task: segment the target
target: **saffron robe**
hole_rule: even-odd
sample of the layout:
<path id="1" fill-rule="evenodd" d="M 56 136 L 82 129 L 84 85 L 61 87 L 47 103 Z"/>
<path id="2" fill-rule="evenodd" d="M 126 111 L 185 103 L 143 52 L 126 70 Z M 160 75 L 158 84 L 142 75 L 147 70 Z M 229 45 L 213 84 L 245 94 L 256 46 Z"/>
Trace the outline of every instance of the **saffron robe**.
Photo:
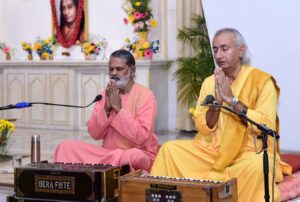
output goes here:
<path id="1" fill-rule="evenodd" d="M 103 99 L 96 103 L 92 114 L 88 122 L 88 131 L 92 138 L 96 140 L 103 140 L 102 146 L 89 144 L 81 141 L 69 140 L 61 143 L 56 150 L 55 155 L 55 162 L 85 163 L 121 165 L 124 164 L 130 164 L 132 170 L 141 169 L 145 170 L 149 172 L 152 164 L 157 153 L 158 145 L 158 139 L 154 131 L 154 127 L 157 111 L 157 107 L 154 94 L 148 89 L 136 83 L 135 83 L 129 93 L 125 94 L 120 94 L 121 98 L 122 108 L 118 113 L 112 111 L 108 117 L 104 109 L 105 99 L 105 92 L 102 92 Z"/>
<path id="2" fill-rule="evenodd" d="M 201 106 L 201 102 L 208 94 L 215 95 L 215 78 L 213 74 L 205 80 L 202 85 L 195 113 L 193 118 L 198 129 L 198 133 L 194 140 L 181 140 L 169 141 L 162 146 L 155 161 L 150 174 L 155 175 L 192 178 L 227 180 L 236 177 L 238 185 L 238 200 L 243 202 L 264 201 L 263 153 L 256 154 L 256 150 L 254 140 L 260 132 L 256 127 L 252 128 L 255 134 L 252 135 L 252 129 L 249 123 L 245 131 L 245 140 L 239 154 L 223 169 L 219 170 L 213 169 L 215 163 L 219 156 L 220 146 L 223 137 L 223 133 L 225 126 L 235 121 L 241 121 L 238 119 L 234 121 L 234 118 L 228 119 L 228 116 L 235 116 L 226 110 L 221 110 L 217 124 L 211 129 L 207 126 L 206 119 L 206 113 L 209 107 Z M 272 129 L 276 130 L 277 98 L 277 93 L 275 85 L 271 77 L 264 85 L 257 97 L 256 102 L 253 108 L 248 108 L 247 116 L 255 122 L 265 124 Z M 238 96 L 244 90 L 243 87 L 249 75 L 254 68 L 249 66 L 243 66 L 236 79 L 231 85 L 233 95 Z M 272 184 L 272 179 L 274 144 L 273 138 L 269 137 L 268 142 L 269 166 L 269 185 L 270 195 L 272 195 L 272 185 L 276 187 L 274 196 L 275 201 L 280 201 L 280 194 L 277 188 L 275 184 Z M 283 173 L 291 174 L 291 167 L 280 160 L 279 152 L 276 152 L 275 173 L 275 179 L 277 183 L 283 180 Z M 257 139 L 257 150 L 260 151 L 262 147 L 262 141 Z"/>

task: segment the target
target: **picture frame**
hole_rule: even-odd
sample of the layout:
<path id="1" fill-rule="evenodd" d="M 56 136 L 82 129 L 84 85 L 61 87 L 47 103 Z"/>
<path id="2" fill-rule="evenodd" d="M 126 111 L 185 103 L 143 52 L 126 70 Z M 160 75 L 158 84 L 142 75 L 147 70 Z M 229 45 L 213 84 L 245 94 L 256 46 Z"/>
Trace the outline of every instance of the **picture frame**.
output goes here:
<path id="1" fill-rule="evenodd" d="M 88 37 L 88 19 L 87 21 L 88 13 L 88 0 L 50 0 L 51 4 L 53 26 L 52 27 L 52 32 L 54 37 L 55 35 L 57 42 L 61 44 L 64 48 L 69 48 L 73 45 L 87 41 Z"/>

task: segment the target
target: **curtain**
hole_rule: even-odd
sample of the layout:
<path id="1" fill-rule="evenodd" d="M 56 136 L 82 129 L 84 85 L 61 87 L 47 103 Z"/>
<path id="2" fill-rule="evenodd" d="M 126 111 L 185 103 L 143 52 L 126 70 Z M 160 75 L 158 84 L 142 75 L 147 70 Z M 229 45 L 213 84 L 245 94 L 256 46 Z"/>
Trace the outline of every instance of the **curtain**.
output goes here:
<path id="1" fill-rule="evenodd" d="M 177 29 L 181 29 L 184 27 L 190 27 L 191 25 L 191 19 L 195 14 L 203 16 L 203 11 L 202 4 L 201 0 L 177 0 Z M 177 105 L 176 127 L 176 128 L 180 130 L 192 131 L 195 130 L 194 122 L 193 121 L 191 117 L 191 115 L 188 111 L 188 106 L 183 104 L 179 101 L 178 100 Z M 193 49 L 187 45 L 185 45 L 181 42 L 177 40 L 178 53 L 178 57 L 184 57 L 193 55 Z"/>

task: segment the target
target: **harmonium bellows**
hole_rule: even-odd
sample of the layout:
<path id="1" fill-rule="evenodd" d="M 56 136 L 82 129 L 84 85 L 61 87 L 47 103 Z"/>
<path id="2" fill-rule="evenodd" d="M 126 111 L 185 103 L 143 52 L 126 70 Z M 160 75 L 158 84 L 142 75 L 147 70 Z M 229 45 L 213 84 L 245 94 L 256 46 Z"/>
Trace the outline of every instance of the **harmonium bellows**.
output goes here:
<path id="1" fill-rule="evenodd" d="M 117 166 L 97 164 L 73 164 L 51 163 L 32 163 L 30 164 L 15 168 L 15 198 L 20 199 L 38 200 L 74 201 L 118 201 L 120 175 L 127 174 L 130 170 L 129 165 Z"/>
<path id="2" fill-rule="evenodd" d="M 207 180 L 194 179 L 182 178 L 177 178 L 158 176 L 143 176 L 141 171 L 136 171 L 120 177 L 120 192 L 119 201 L 122 202 L 136 201 L 141 202 L 192 202 L 196 201 L 203 202 L 238 202 L 237 189 L 237 181 L 235 178 L 225 182 L 221 181 Z"/>

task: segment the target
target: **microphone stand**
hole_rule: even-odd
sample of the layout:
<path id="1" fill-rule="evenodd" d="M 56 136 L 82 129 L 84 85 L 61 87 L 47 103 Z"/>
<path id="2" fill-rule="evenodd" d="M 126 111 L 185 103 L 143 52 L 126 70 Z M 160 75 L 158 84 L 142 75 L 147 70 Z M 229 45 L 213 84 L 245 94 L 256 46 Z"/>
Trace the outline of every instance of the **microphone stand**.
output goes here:
<path id="1" fill-rule="evenodd" d="M 269 202 L 270 198 L 269 189 L 269 175 L 268 177 L 269 172 L 269 168 L 268 151 L 267 153 L 268 146 L 267 142 L 268 138 L 268 134 L 269 135 L 273 134 L 277 140 L 278 138 L 279 140 L 279 135 L 274 131 L 263 124 L 259 124 L 252 120 L 244 114 L 242 113 L 238 113 L 234 111 L 229 107 L 221 105 L 215 102 L 212 103 L 214 104 L 205 104 L 216 108 L 222 108 L 233 113 L 238 116 L 243 120 L 252 124 L 258 128 L 261 132 L 261 135 L 257 137 L 259 138 L 257 139 L 262 139 L 263 145 L 263 168 L 264 176 L 265 200 L 267 202 Z"/>

